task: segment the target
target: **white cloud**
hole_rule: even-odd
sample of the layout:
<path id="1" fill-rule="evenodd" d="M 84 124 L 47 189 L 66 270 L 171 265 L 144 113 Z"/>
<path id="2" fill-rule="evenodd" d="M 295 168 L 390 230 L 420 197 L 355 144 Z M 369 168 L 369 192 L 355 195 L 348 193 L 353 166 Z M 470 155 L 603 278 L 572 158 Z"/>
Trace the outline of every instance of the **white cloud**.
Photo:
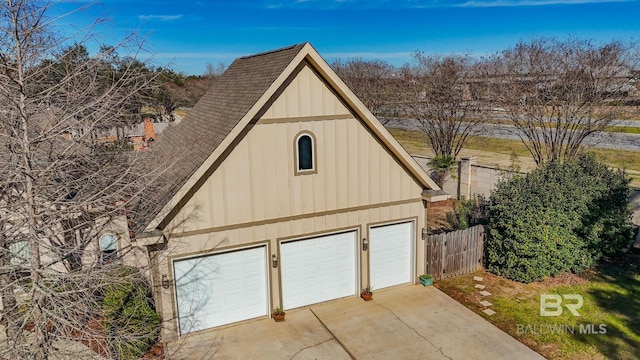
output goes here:
<path id="1" fill-rule="evenodd" d="M 466 2 L 454 5 L 458 7 L 505 7 L 528 6 L 562 5 L 590 4 L 595 3 L 606 3 L 625 2 L 636 1 L 634 0 L 491 0 L 487 1 L 479 0 L 471 0 Z"/>
<path id="2" fill-rule="evenodd" d="M 144 21 L 170 21 L 177 20 L 183 17 L 182 13 L 177 15 L 140 15 L 138 16 L 139 20 Z"/>

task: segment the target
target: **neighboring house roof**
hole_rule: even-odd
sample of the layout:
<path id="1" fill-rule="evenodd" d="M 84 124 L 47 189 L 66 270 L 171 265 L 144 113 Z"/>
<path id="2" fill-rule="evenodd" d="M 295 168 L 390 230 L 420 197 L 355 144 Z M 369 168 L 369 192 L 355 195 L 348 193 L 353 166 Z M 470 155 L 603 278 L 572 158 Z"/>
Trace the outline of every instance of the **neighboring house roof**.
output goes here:
<path id="1" fill-rule="evenodd" d="M 284 89 L 297 68 L 305 63 L 311 65 L 342 98 L 357 118 L 361 119 L 404 165 L 416 180 L 426 189 L 439 189 L 431 179 L 345 85 L 308 42 L 268 52 L 236 59 L 200 100 L 180 124 L 168 128 L 145 156 L 151 157 L 148 162 L 167 168 L 159 179 L 140 199 L 132 216 L 133 230 L 138 234 L 155 231 L 193 193 L 192 188 L 202 182 L 215 164 L 219 164 Z M 168 158 L 172 165 L 165 164 Z"/>

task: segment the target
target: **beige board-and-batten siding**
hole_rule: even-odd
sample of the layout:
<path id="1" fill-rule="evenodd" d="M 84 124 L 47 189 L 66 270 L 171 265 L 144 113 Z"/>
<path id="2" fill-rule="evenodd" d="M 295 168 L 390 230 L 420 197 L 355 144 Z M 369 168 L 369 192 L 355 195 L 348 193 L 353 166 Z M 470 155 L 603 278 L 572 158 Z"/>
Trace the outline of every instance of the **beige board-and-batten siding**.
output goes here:
<path id="1" fill-rule="evenodd" d="M 335 96 L 322 96 L 322 101 L 332 103 L 322 107 L 339 113 L 334 115 L 300 110 L 292 113 L 288 106 L 282 106 L 282 112 L 268 111 L 264 114 L 273 116 L 258 121 L 172 221 L 170 227 L 173 233 L 179 233 L 234 224 L 362 206 L 373 204 L 419 198 L 422 188 L 395 160 L 354 116 L 346 117 L 348 111 Z M 302 131 L 310 131 L 316 139 L 317 174 L 295 176 L 294 137 Z M 286 103 L 299 103 L 295 99 L 296 94 L 303 93 L 298 87 L 299 82 L 294 80 L 279 98 L 288 99 Z M 323 82 L 314 75 L 317 81 L 303 86 L 326 87 Z M 312 71 L 303 71 L 297 77 L 306 77 Z M 286 119 L 287 122 L 273 122 L 273 119 Z M 276 107 L 281 102 L 278 98 L 271 107 Z"/>
<path id="2" fill-rule="evenodd" d="M 366 131 L 356 119 L 327 120 L 256 125 L 191 199 L 177 216 L 170 226 L 174 233 L 188 232 L 202 229 L 290 216 L 301 215 L 380 203 L 420 198 L 421 189 L 413 180 Z M 302 130 L 313 132 L 317 142 L 317 173 L 309 175 L 295 175 L 294 137 Z"/>
<path id="3" fill-rule="evenodd" d="M 303 67 L 289 83 L 286 88 L 219 165 L 194 193 L 167 226 L 165 232 L 169 237 L 167 248 L 157 254 L 158 268 L 172 280 L 172 261 L 177 258 L 263 244 L 267 246 L 268 257 L 278 253 L 279 242 L 284 239 L 313 236 L 337 231 L 357 230 L 358 242 L 368 235 L 369 227 L 374 224 L 410 221 L 415 223 L 413 236 L 419 241 L 418 233 L 425 223 L 425 211 L 421 195 L 423 188 L 388 151 L 361 121 L 355 117 L 310 67 Z M 311 174 L 296 174 L 295 139 L 302 131 L 312 133 L 315 140 L 316 171 Z M 278 268 L 269 267 L 270 305 L 279 306 L 281 299 Z M 164 319 L 176 319 L 174 300 L 171 289 L 161 289 L 161 311 Z M 368 285 L 368 255 L 359 245 L 359 285 Z M 176 337 L 175 321 L 167 321 L 164 326 L 164 338 Z M 416 246 L 413 253 L 415 264 L 424 264 L 424 246 Z"/>

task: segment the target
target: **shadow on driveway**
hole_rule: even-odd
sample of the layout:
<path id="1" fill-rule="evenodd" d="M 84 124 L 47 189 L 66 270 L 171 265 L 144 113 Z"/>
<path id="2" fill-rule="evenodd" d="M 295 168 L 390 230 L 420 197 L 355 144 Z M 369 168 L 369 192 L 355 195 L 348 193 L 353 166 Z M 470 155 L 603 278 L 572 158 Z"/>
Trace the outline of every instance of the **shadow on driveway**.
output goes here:
<path id="1" fill-rule="evenodd" d="M 234 326 L 195 333 L 168 345 L 168 351 L 171 359 L 383 359 L 542 359 L 544 358 L 446 295 L 436 288 L 417 285 L 408 285 L 376 291 L 373 301 L 365 302 L 355 297 L 336 300 L 286 312 L 286 322 L 276 323 L 270 319 L 262 319 L 245 322 Z"/>

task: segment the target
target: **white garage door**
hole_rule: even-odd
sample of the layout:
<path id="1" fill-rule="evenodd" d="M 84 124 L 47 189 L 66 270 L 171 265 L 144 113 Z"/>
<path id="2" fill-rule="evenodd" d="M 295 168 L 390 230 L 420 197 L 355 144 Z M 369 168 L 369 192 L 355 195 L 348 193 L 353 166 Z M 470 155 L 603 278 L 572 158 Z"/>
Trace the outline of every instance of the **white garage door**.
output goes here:
<path id="1" fill-rule="evenodd" d="M 370 228 L 370 243 L 369 248 L 370 254 L 370 285 L 377 289 L 410 282 L 412 278 L 412 236 L 413 230 L 412 221 L 403 223 Z"/>
<path id="2" fill-rule="evenodd" d="M 294 308 L 355 294 L 357 289 L 356 280 L 357 273 L 356 268 L 357 261 L 356 254 L 356 231 L 282 243 L 280 248 L 281 256 L 281 270 L 283 305 L 285 309 Z"/>
<path id="3" fill-rule="evenodd" d="M 174 261 L 174 274 L 178 315 L 181 335 L 187 333 L 260 316 L 268 314 L 266 247 L 260 247 L 182 260 Z"/>

